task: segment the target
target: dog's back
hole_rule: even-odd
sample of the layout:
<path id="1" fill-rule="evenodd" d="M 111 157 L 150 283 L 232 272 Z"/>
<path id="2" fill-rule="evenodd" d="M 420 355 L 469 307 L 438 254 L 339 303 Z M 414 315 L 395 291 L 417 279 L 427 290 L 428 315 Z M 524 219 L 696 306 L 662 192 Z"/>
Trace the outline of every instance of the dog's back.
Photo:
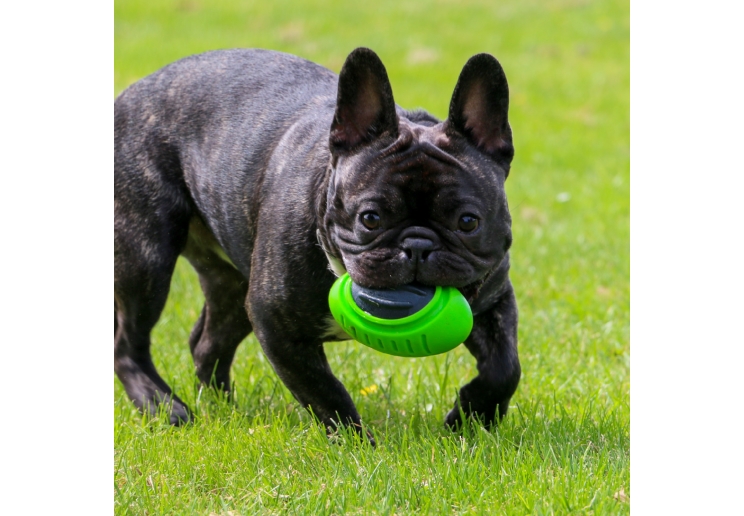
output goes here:
<path id="1" fill-rule="evenodd" d="M 213 189 L 196 187 L 206 184 L 233 182 L 233 187 L 221 191 L 256 192 L 272 154 L 290 127 L 306 112 L 310 128 L 303 136 L 308 148 L 327 136 L 333 114 L 337 83 L 336 75 L 321 66 L 291 55 L 265 50 L 229 50 L 211 52 L 189 57 L 172 64 L 135 83 L 115 100 L 115 183 L 118 200 L 136 203 L 151 193 L 126 187 L 135 177 L 145 173 L 155 195 L 171 197 L 175 209 L 181 200 L 177 193 L 187 189 L 198 210 L 214 221 L 223 221 L 234 210 L 237 199 L 218 198 Z M 216 237 L 222 241 L 219 227 L 215 227 Z"/>

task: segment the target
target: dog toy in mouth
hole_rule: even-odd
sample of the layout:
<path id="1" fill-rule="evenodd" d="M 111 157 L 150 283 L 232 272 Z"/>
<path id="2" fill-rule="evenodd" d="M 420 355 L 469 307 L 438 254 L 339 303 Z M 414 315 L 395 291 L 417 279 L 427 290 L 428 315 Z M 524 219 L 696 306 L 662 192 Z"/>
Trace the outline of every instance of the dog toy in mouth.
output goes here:
<path id="1" fill-rule="evenodd" d="M 450 351 L 462 343 L 471 332 L 473 324 L 472 310 L 464 297 L 455 287 L 432 287 L 414 284 L 405 285 L 395 289 L 368 289 L 355 284 L 347 273 L 336 280 L 329 293 L 329 303 L 332 315 L 345 331 L 357 341 L 381 352 L 397 356 L 410 357 L 430 356 Z"/>

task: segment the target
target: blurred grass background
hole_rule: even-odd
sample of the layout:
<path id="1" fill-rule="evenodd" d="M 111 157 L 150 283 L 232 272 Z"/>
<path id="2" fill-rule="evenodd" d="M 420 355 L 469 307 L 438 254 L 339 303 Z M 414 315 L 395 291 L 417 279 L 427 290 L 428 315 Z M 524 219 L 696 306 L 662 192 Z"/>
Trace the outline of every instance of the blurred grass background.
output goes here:
<path id="1" fill-rule="evenodd" d="M 520 309 L 519 342 L 523 376 L 509 416 L 497 431 L 453 435 L 440 427 L 459 387 L 475 375 L 474 361 L 463 347 L 445 355 L 418 360 L 385 356 L 355 343 L 327 344 L 329 360 L 381 444 L 375 451 L 344 441 L 329 445 L 274 374 L 252 335 L 240 347 L 232 370 L 237 393 L 232 404 L 197 388 L 186 339 L 204 301 L 194 274 L 186 262 L 179 262 L 166 309 L 153 335 L 153 356 L 162 375 L 200 417 L 194 425 L 178 430 L 140 417 L 115 379 L 115 509 L 117 513 L 381 513 L 501 513 L 505 514 L 628 513 L 629 503 L 629 4 L 624 1 L 557 0 L 492 2 L 465 0 L 401 2 L 382 0 L 363 5 L 337 1 L 273 2 L 170 0 L 116 0 L 114 93 L 172 61 L 191 54 L 220 48 L 263 47 L 299 55 L 338 72 L 347 54 L 358 45 L 373 48 L 386 64 L 397 103 L 406 108 L 422 107 L 444 118 L 460 69 L 471 55 L 486 51 L 500 59 L 509 80 L 516 156 L 506 185 L 514 224 L 511 273 Z"/>

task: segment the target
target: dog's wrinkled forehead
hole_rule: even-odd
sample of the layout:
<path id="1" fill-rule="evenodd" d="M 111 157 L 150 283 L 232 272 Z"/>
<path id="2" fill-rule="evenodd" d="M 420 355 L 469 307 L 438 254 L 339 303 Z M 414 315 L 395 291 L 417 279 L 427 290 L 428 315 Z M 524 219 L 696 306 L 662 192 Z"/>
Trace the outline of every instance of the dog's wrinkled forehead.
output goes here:
<path id="1" fill-rule="evenodd" d="M 445 151 L 451 150 L 451 143 L 450 138 L 446 135 L 441 122 L 436 124 L 413 122 L 401 117 L 399 125 L 399 136 L 397 143 L 402 146 L 407 145 L 426 144 L 430 144 Z"/>
<path id="2" fill-rule="evenodd" d="M 386 186 L 395 187 L 406 191 L 427 193 L 450 186 L 456 186 L 468 181 L 484 183 L 494 172 L 483 168 L 493 168 L 491 163 L 481 163 L 477 156 L 473 157 L 459 152 L 460 144 L 447 134 L 442 123 L 431 125 L 423 125 L 401 118 L 399 123 L 397 139 L 377 145 L 370 146 L 367 152 L 361 152 L 341 160 L 337 164 L 337 173 L 335 177 L 336 189 L 356 191 Z"/>

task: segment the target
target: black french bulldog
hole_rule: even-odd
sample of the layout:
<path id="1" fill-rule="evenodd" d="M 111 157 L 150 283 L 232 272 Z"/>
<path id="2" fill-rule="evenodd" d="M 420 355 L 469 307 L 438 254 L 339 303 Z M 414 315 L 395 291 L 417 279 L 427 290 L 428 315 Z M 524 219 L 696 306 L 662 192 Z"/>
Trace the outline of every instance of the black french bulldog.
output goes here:
<path id="1" fill-rule="evenodd" d="M 517 352 L 517 306 L 508 274 L 511 222 L 504 187 L 514 153 L 508 117 L 508 85 L 501 65 L 489 54 L 475 55 L 463 68 L 452 97 L 447 120 L 442 122 L 424 111 L 406 111 L 395 105 L 385 67 L 373 51 L 359 47 L 348 56 L 339 76 L 318 65 L 287 54 L 263 50 L 215 51 L 182 59 L 133 84 L 115 100 L 115 371 L 131 399 L 141 410 L 154 412 L 159 404 L 168 404 L 172 424 L 189 421 L 191 412 L 160 377 L 150 357 L 150 332 L 162 312 L 178 255 L 185 256 L 197 272 L 206 300 L 189 340 L 198 379 L 228 391 L 230 387 L 229 371 L 237 346 L 252 330 L 284 385 L 331 431 L 341 423 L 360 429 L 361 420 L 349 394 L 330 369 L 322 343 L 348 338 L 330 316 L 327 295 L 336 276 L 347 270 L 355 283 L 369 288 L 390 288 L 413 282 L 458 287 L 473 307 L 474 327 L 465 344 L 477 361 L 478 375 L 462 389 L 445 423 L 456 428 L 464 415 L 490 423 L 504 415 L 521 376 Z"/>

